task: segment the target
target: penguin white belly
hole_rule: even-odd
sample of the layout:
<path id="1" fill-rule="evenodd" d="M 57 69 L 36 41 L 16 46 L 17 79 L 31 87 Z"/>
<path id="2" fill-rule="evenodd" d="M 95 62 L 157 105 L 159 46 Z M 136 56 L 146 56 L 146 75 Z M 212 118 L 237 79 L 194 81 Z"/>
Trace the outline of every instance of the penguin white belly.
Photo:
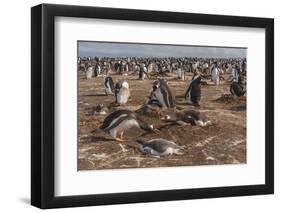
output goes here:
<path id="1" fill-rule="evenodd" d="M 151 73 L 153 69 L 153 68 L 152 64 L 149 64 L 148 69 L 148 73 Z"/>
<path id="2" fill-rule="evenodd" d="M 141 79 L 144 80 L 146 76 L 146 74 L 144 73 L 142 73 Z"/>
<path id="3" fill-rule="evenodd" d="M 219 85 L 219 76 L 218 69 L 214 69 L 212 73 L 212 81 L 216 84 L 214 85 Z"/>
<path id="4" fill-rule="evenodd" d="M 163 152 L 159 154 L 163 156 L 166 155 L 172 155 L 174 153 L 174 149 L 170 147 L 169 147 Z"/>
<path id="5" fill-rule="evenodd" d="M 97 69 L 97 75 L 99 76 L 101 72 L 101 68 L 99 66 Z"/>
<path id="6" fill-rule="evenodd" d="M 201 120 L 195 120 L 195 124 L 198 126 L 204 127 L 205 126 L 206 126 L 212 122 L 208 121 L 205 121 L 205 122 Z"/>
<path id="7" fill-rule="evenodd" d="M 107 125 L 109 126 L 105 128 L 107 129 L 110 129 L 120 118 L 128 116 L 125 114 L 123 114 L 114 119 L 112 121 L 110 124 L 111 125 Z"/>
<path id="8" fill-rule="evenodd" d="M 113 128 L 115 129 L 112 129 L 109 131 L 111 136 L 114 138 L 118 137 L 117 136 L 117 131 L 118 133 L 117 129 Z"/>
<path id="9" fill-rule="evenodd" d="M 174 149 L 170 147 L 169 147 L 163 152 L 158 152 L 158 151 L 153 149 L 153 148 L 146 146 L 142 147 L 144 146 L 141 146 L 141 151 L 144 153 L 151 154 L 149 155 L 161 156 L 172 155 L 174 153 Z"/>
<path id="10" fill-rule="evenodd" d="M 129 119 L 131 120 L 125 120 L 120 123 L 115 129 L 119 132 L 122 132 L 133 127 L 139 127 L 139 125 L 137 121 L 133 119 Z"/>
<path id="11" fill-rule="evenodd" d="M 146 154 L 155 155 L 155 156 L 159 156 L 162 154 L 158 152 L 150 147 L 146 146 L 140 146 L 140 151 Z"/>
<path id="12" fill-rule="evenodd" d="M 181 73 L 181 80 L 184 81 L 185 79 L 185 72 L 183 70 Z"/>
<path id="13" fill-rule="evenodd" d="M 117 95 L 117 102 L 120 104 L 126 104 L 128 100 L 129 96 L 129 91 L 126 89 L 121 88 L 118 94 Z"/>
<path id="14" fill-rule="evenodd" d="M 86 73 L 86 79 L 91 79 L 92 78 L 93 70 L 91 66 L 90 69 L 89 67 Z"/>
<path id="15" fill-rule="evenodd" d="M 105 91 L 106 95 L 112 94 L 113 93 L 111 89 L 111 87 L 109 81 L 108 81 L 105 86 Z"/>
<path id="16" fill-rule="evenodd" d="M 110 88 L 105 88 L 105 91 L 106 95 L 112 94 L 112 92 Z"/>
<path id="17" fill-rule="evenodd" d="M 219 85 L 219 77 L 217 77 L 214 81 L 215 85 Z"/>

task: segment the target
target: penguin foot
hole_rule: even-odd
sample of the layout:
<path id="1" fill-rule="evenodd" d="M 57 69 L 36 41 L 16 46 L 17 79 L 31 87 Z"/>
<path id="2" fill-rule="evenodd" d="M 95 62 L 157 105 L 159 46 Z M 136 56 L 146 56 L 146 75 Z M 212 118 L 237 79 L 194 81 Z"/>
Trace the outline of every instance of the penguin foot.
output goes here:
<path id="1" fill-rule="evenodd" d="M 127 141 L 121 138 L 115 137 L 117 138 L 113 138 L 118 142 L 122 142 Z"/>
<path id="2" fill-rule="evenodd" d="M 159 115 L 159 119 L 162 121 L 166 121 L 166 118 L 163 116 L 160 117 Z"/>
<path id="3" fill-rule="evenodd" d="M 176 155 L 180 155 L 178 156 L 184 155 L 184 152 L 177 150 L 176 149 L 174 154 Z"/>
<path id="4" fill-rule="evenodd" d="M 198 107 L 200 107 L 200 104 L 196 103 L 193 103 L 193 106 Z"/>

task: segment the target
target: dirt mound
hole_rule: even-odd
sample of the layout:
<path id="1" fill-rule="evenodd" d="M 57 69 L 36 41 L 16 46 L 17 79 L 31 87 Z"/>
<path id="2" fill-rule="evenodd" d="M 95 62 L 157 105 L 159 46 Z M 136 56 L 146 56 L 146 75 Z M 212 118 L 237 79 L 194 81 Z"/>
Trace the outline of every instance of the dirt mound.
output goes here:
<path id="1" fill-rule="evenodd" d="M 224 95 L 220 95 L 222 96 L 218 98 L 214 100 L 214 101 L 222 103 L 236 103 L 234 102 L 238 103 L 237 102 L 243 103 L 242 102 L 246 103 L 246 97 L 244 96 L 237 98 L 239 97 L 235 97 L 230 94 L 222 94 Z"/>

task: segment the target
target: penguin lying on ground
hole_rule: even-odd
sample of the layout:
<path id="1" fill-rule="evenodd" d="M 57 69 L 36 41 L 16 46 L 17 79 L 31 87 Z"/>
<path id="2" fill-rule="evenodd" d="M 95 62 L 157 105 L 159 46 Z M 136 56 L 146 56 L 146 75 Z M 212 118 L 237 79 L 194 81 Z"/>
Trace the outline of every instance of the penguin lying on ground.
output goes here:
<path id="1" fill-rule="evenodd" d="M 148 103 L 157 103 L 157 105 L 159 105 L 164 108 L 174 108 L 176 107 L 175 100 L 169 87 L 168 86 L 167 82 L 163 79 L 157 79 L 153 84 L 153 89 L 150 96 Z"/>
<path id="2" fill-rule="evenodd" d="M 185 99 L 187 99 L 189 97 L 194 106 L 200 106 L 199 103 L 201 99 L 201 85 L 200 87 L 201 81 L 201 75 L 199 73 L 195 73 L 192 78 L 192 80 L 185 94 Z"/>
<path id="3" fill-rule="evenodd" d="M 95 115 L 103 115 L 107 114 L 108 110 L 109 109 L 102 104 L 98 104 L 97 106 L 93 108 L 92 114 Z"/>
<path id="4" fill-rule="evenodd" d="M 162 108 L 162 107 L 158 100 L 156 99 L 148 99 L 140 108 L 135 111 L 136 113 L 141 114 L 145 114 L 149 113 L 156 112 L 159 114 L 161 112 Z"/>
<path id="5" fill-rule="evenodd" d="M 182 126 L 189 124 L 193 125 L 194 127 L 195 125 L 202 126 L 206 126 L 211 124 L 211 121 L 206 118 L 205 114 L 198 112 L 200 111 L 191 110 L 187 110 L 189 111 L 178 112 L 175 116 L 167 115 L 162 116 L 160 119 L 164 121 L 171 122 L 178 124 Z"/>
<path id="6" fill-rule="evenodd" d="M 136 141 L 139 145 L 140 151 L 145 154 L 148 154 L 158 156 L 172 155 L 173 154 L 182 155 L 183 153 L 179 151 L 184 148 L 184 146 L 180 146 L 175 143 L 175 142 L 160 138 L 161 139 L 154 139 L 147 141 L 146 141 L 142 139 L 137 139 Z"/>
<path id="7" fill-rule="evenodd" d="M 246 89 L 245 91 L 242 83 L 242 81 L 241 76 L 238 77 L 238 82 L 234 81 L 232 82 L 230 86 L 230 90 L 231 94 L 235 97 L 239 97 L 243 96 L 246 92 Z"/>
<path id="8" fill-rule="evenodd" d="M 127 110 L 118 110 L 110 114 L 104 119 L 103 123 L 99 128 L 99 130 L 101 130 L 110 134 L 115 140 L 120 142 L 124 141 L 123 138 L 124 131 L 125 131 L 133 127 L 136 127 L 142 129 L 146 131 L 158 133 L 160 131 L 156 129 L 151 125 L 153 124 L 149 125 L 140 119 L 134 112 Z"/>
<path id="9" fill-rule="evenodd" d="M 130 96 L 130 94 L 129 85 L 127 81 L 120 81 L 122 82 L 118 82 L 115 87 L 115 97 L 116 101 L 115 102 L 120 105 L 122 105 L 126 104 Z"/>
<path id="10" fill-rule="evenodd" d="M 109 76 L 105 78 L 104 81 L 105 94 L 108 95 L 109 95 L 113 94 L 114 88 L 114 83 L 112 77 Z"/>

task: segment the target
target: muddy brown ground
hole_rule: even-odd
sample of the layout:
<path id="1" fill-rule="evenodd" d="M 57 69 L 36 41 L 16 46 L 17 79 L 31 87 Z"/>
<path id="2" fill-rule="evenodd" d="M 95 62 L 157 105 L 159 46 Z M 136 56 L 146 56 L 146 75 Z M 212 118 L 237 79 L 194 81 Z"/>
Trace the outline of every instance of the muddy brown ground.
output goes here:
<path id="1" fill-rule="evenodd" d="M 224 80 L 217 89 L 209 80 L 206 81 L 207 85 L 202 85 L 202 96 L 200 108 L 194 107 L 184 100 L 183 96 L 192 76 L 190 73 L 185 81 L 176 80 L 173 75 L 166 77 L 173 94 L 176 98 L 177 107 L 184 109 L 194 109 L 199 111 L 205 113 L 212 123 L 210 126 L 203 127 L 187 125 L 183 127 L 174 125 L 166 126 L 168 124 L 159 120 L 157 113 L 149 113 L 143 116 L 144 120 L 161 130 L 159 135 L 151 133 L 147 135 L 143 130 L 137 129 L 130 129 L 124 133 L 126 142 L 120 143 L 115 141 L 106 133 L 93 130 L 99 127 L 106 115 L 102 115 L 96 116 L 92 115 L 92 110 L 98 103 L 102 103 L 107 106 L 111 106 L 114 101 L 114 96 L 105 96 L 103 86 L 103 77 L 97 77 L 86 81 L 84 72 L 79 72 L 79 89 L 78 112 L 79 131 L 78 142 L 78 170 L 130 168 L 204 165 L 235 164 L 246 163 L 246 97 L 234 99 L 228 96 L 230 83 Z M 172 155 L 159 158 L 143 154 L 139 151 L 137 143 L 134 141 L 138 138 L 150 139 L 155 138 L 165 138 L 173 141 L 180 145 L 186 145 L 182 155 Z M 155 79 L 147 79 L 144 81 L 137 80 L 138 76 L 134 75 L 123 76 L 119 75 L 112 75 L 114 82 L 121 79 L 126 79 L 130 85 L 131 97 L 127 104 L 124 108 L 135 110 L 142 106 L 150 91 L 152 83 Z M 109 112 L 119 109 L 117 107 L 110 107 Z M 225 80 L 230 76 L 225 75 Z"/>

